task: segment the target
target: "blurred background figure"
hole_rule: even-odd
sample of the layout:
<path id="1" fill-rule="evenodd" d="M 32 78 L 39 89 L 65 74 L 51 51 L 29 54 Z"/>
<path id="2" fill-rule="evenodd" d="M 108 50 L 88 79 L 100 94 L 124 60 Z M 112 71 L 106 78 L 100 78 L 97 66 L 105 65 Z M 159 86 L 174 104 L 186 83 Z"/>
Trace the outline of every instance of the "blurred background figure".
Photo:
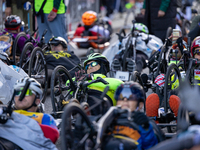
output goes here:
<path id="1" fill-rule="evenodd" d="M 158 37 L 163 41 L 165 40 L 167 28 L 170 27 L 175 28 L 176 21 L 175 19 L 177 10 L 176 12 L 177 5 L 176 4 L 176 0 L 144 0 L 143 8 L 141 11 L 145 16 L 145 23 L 147 26 L 149 30 L 149 33 L 154 35 Z"/>
<path id="2" fill-rule="evenodd" d="M 33 29 L 32 28 L 30 25 L 32 24 L 32 18 L 31 3 L 33 3 L 33 0 L 28 0 L 30 1 L 24 0 L 3 0 L 6 2 L 5 15 L 6 17 L 12 15 L 16 15 L 20 17 L 25 23 L 25 24 L 29 24 L 29 28 Z M 28 9 L 26 9 L 26 5 L 30 5 L 28 7 Z"/>
<path id="3" fill-rule="evenodd" d="M 41 38 L 43 33 L 46 28 L 48 31 L 45 36 L 45 41 L 46 43 L 54 36 L 58 37 L 59 36 L 63 38 L 67 41 L 68 41 L 66 33 L 67 33 L 66 22 L 66 15 L 65 17 L 66 9 L 67 9 L 65 4 L 64 1 L 65 0 L 48 0 L 41 2 L 41 0 L 35 0 L 34 3 L 33 9 L 34 13 L 34 16 L 37 16 L 37 22 L 39 29 L 39 34 Z"/>

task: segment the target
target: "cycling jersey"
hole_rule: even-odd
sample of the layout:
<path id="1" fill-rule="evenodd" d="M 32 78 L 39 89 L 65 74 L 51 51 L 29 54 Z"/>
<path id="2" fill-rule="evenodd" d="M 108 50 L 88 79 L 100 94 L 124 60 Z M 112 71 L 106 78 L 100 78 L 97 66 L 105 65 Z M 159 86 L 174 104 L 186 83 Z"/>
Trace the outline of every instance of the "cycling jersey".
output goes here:
<path id="1" fill-rule="evenodd" d="M 93 74 L 93 79 L 95 80 L 99 77 L 103 78 L 104 80 L 108 82 L 108 84 L 104 84 L 100 82 L 96 83 L 94 83 L 88 86 L 89 89 L 96 90 L 102 92 L 103 92 L 107 85 L 108 87 L 109 85 L 109 89 L 107 93 L 106 94 L 110 97 L 112 101 L 112 105 L 115 106 L 116 106 L 116 100 L 114 98 L 114 94 L 117 88 L 120 84 L 124 83 L 124 82 L 118 79 L 114 78 L 107 78 L 105 75 L 101 74 Z M 93 80 L 88 80 L 88 82 L 90 82 Z M 75 79 L 76 78 L 71 79 L 74 81 Z M 70 82 L 68 80 L 66 84 Z"/>
<path id="2" fill-rule="evenodd" d="M 92 26 L 90 29 L 89 27 L 90 36 L 101 36 L 107 38 L 111 37 L 110 36 L 110 32 L 106 29 L 105 29 L 101 26 L 96 25 Z M 85 27 L 83 26 L 79 27 L 78 27 L 75 32 L 74 36 L 82 36 L 83 32 L 85 31 Z"/>
<path id="3" fill-rule="evenodd" d="M 34 112 L 30 112 L 23 110 L 15 110 L 16 113 L 22 114 L 31 118 L 38 122 L 41 126 L 42 125 L 41 127 L 44 133 L 44 135 L 46 138 L 50 138 L 54 144 L 56 142 L 59 136 L 59 132 L 57 128 L 56 123 L 54 119 L 51 115 L 43 113 Z M 45 129 L 45 126 L 49 126 L 51 128 L 46 127 Z"/>
<path id="4" fill-rule="evenodd" d="M 114 136 L 112 137 L 115 137 L 122 136 L 118 138 L 127 137 L 128 137 L 132 139 L 135 144 L 138 148 L 139 150 L 146 149 L 150 148 L 158 143 L 157 139 L 154 133 L 153 128 L 151 124 L 149 124 L 149 128 L 147 129 L 142 128 L 142 126 L 138 125 L 136 126 L 138 127 L 137 129 L 133 126 L 131 121 L 128 121 L 127 116 L 122 114 L 122 115 L 118 117 L 117 121 L 116 121 L 118 125 L 114 126 L 114 130 L 111 132 Z M 134 112 L 131 113 L 134 114 Z"/>
<path id="5" fill-rule="evenodd" d="M 45 134 L 44 132 L 36 121 L 24 115 L 14 112 L 12 112 L 11 118 L 4 124 L 0 124 L 0 130 L 1 132 L 0 137 L 1 137 L 10 141 L 11 141 L 20 147 L 25 150 L 49 150 L 57 150 L 57 149 L 54 143 L 47 136 L 45 139 Z"/>
<path id="6" fill-rule="evenodd" d="M 79 64 L 80 64 L 80 59 L 75 55 L 73 51 L 62 51 L 58 52 L 54 51 L 47 51 L 45 54 L 46 64 L 47 62 L 47 67 L 48 69 L 52 69 L 52 70 L 59 65 L 65 66 L 64 67 L 68 70 L 70 70 Z M 75 70 L 74 69 L 71 73 L 70 71 L 71 75 L 75 76 L 74 75 Z"/>
<path id="7" fill-rule="evenodd" d="M 113 106 L 117 105 L 116 104 L 116 100 L 114 98 L 114 94 L 118 86 L 124 82 L 118 79 L 112 78 L 107 78 L 105 75 L 101 74 L 94 74 L 94 80 L 98 79 L 97 78 L 97 77 L 101 77 L 102 78 L 110 84 L 104 84 L 100 82 L 96 83 L 94 83 L 88 86 L 91 89 L 97 90 L 103 92 L 106 86 L 109 86 L 109 92 L 108 90 L 107 94 L 112 100 Z M 90 83 L 93 80 L 89 80 Z"/>

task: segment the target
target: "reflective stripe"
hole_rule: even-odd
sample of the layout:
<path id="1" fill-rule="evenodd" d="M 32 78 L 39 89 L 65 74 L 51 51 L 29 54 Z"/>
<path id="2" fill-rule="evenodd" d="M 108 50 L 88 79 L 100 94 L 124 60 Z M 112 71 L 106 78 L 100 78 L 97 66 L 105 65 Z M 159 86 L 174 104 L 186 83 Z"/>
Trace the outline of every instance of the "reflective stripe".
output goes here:
<path id="1" fill-rule="evenodd" d="M 45 14 L 49 14 L 52 10 L 53 8 L 53 4 L 54 0 L 47 0 L 45 5 L 44 6 L 43 10 Z M 63 0 L 61 0 L 59 8 L 57 14 L 61 14 L 65 13 L 65 3 L 64 5 Z M 42 4 L 44 0 L 35 0 L 35 11 L 38 12 L 39 11 Z"/>

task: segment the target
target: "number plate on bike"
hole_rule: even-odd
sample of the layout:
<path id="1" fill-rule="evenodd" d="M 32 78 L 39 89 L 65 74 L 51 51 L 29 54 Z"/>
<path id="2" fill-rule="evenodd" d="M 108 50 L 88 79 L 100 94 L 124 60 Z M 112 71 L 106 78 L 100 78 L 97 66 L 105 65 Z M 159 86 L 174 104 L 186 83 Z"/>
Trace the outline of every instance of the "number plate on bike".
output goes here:
<path id="1" fill-rule="evenodd" d="M 116 74 L 116 78 L 124 81 L 128 81 L 129 79 L 129 72 L 127 72 L 117 71 Z"/>

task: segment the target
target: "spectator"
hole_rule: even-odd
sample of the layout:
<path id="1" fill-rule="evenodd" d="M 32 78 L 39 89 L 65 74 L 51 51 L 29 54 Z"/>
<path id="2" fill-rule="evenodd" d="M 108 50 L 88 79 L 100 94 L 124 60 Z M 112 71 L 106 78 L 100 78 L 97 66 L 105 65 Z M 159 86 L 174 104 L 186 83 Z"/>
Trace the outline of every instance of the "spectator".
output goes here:
<path id="1" fill-rule="evenodd" d="M 33 11 L 34 9 L 34 17 L 36 14 L 37 18 L 37 22 L 39 29 L 39 34 L 41 38 L 43 33 L 43 32 L 46 28 L 48 31 L 45 36 L 45 42 L 47 43 L 53 35 L 57 37 L 60 36 L 63 38 L 67 41 L 68 40 L 67 37 L 66 33 L 67 31 L 65 23 L 66 18 L 65 17 L 66 7 L 64 1 L 65 0 L 49 0 L 43 1 L 43 3 L 39 0 L 35 0 L 34 6 Z"/>
<path id="2" fill-rule="evenodd" d="M 23 7 L 24 3 L 28 2 L 26 1 L 28 0 L 6 0 L 6 6 L 5 13 L 6 17 L 12 15 L 12 14 L 15 15 L 19 16 L 25 23 L 28 23 L 28 20 L 27 13 L 28 15 L 27 11 L 25 11 Z M 30 23 L 32 22 L 32 18 L 30 17 Z M 33 0 L 31 0 L 32 3 Z M 31 16 L 32 14 L 29 15 Z"/>
<path id="3" fill-rule="evenodd" d="M 170 27 L 175 28 L 176 20 L 175 22 L 176 12 L 176 4 L 175 0 L 145 0 L 144 2 L 143 9 L 141 10 L 144 15 L 145 13 L 145 23 L 147 26 L 149 30 L 150 34 L 152 34 L 160 38 L 164 42 L 166 35 L 167 28 Z"/>

